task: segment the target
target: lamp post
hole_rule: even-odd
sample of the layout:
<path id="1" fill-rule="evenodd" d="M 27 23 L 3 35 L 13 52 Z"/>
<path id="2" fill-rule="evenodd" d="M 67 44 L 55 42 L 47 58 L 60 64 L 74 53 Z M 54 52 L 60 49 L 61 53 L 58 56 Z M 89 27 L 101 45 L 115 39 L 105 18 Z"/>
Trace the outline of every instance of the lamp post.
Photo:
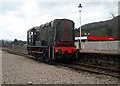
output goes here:
<path id="1" fill-rule="evenodd" d="M 80 15 L 80 29 L 79 27 L 80 35 L 80 39 L 79 44 L 79 48 L 81 51 L 81 14 L 82 6 L 83 5 L 79 4 L 78 8 Z"/>

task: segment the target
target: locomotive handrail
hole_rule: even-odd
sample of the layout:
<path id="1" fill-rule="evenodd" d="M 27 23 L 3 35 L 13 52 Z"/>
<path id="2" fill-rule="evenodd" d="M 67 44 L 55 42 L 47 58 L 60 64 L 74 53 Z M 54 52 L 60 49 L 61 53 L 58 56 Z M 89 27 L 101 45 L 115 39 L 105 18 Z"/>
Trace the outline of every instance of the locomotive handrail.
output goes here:
<path id="1" fill-rule="evenodd" d="M 46 47 L 47 48 L 49 46 L 26 46 L 29 47 Z"/>

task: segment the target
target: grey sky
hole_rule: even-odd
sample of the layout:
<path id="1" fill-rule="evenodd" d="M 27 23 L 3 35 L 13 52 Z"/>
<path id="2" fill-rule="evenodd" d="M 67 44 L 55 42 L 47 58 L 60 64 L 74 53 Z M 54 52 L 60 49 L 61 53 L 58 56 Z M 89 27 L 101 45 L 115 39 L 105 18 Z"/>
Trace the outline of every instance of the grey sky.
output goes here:
<path id="1" fill-rule="evenodd" d="M 118 0 L 107 0 L 103 2 L 99 2 L 96 0 L 89 0 L 89 3 L 88 0 L 87 0 L 83 2 L 82 0 L 75 0 L 77 1 L 69 0 L 65 0 L 67 1 L 62 0 L 58 1 L 54 0 L 17 0 L 0 0 L 0 20 L 2 20 L 0 24 L 0 39 L 9 39 L 14 40 L 15 38 L 23 40 L 26 40 L 26 33 L 28 29 L 34 27 L 34 26 L 38 26 L 45 23 L 55 19 L 58 18 L 67 18 L 73 20 L 75 23 L 75 27 L 77 28 L 80 26 L 79 17 L 78 7 L 79 3 L 82 3 L 83 9 L 82 7 L 82 11 L 81 20 L 82 20 L 81 24 L 83 25 L 89 23 L 102 21 L 110 19 L 112 19 L 112 17 L 110 13 L 113 13 L 116 17 L 118 14 Z"/>

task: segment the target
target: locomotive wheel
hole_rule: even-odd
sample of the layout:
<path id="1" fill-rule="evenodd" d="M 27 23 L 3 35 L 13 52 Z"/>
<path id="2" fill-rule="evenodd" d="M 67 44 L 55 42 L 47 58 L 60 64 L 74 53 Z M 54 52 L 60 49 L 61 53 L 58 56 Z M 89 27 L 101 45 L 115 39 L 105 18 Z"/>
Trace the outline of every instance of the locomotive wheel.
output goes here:
<path id="1" fill-rule="evenodd" d="M 38 55 L 34 55 L 36 61 L 37 59 L 38 61 L 39 57 Z"/>
<path id="2" fill-rule="evenodd" d="M 68 51 L 65 51 L 64 54 L 65 57 L 69 56 L 68 55 Z"/>
<path id="3" fill-rule="evenodd" d="M 35 60 L 38 60 L 38 58 L 39 57 L 35 56 Z"/>
<path id="4" fill-rule="evenodd" d="M 45 55 L 43 55 L 43 60 L 45 61 L 49 61 L 48 57 Z"/>
<path id="5" fill-rule="evenodd" d="M 49 62 L 50 59 L 48 57 L 46 53 L 48 52 L 45 52 L 42 57 L 42 60 L 46 62 Z"/>

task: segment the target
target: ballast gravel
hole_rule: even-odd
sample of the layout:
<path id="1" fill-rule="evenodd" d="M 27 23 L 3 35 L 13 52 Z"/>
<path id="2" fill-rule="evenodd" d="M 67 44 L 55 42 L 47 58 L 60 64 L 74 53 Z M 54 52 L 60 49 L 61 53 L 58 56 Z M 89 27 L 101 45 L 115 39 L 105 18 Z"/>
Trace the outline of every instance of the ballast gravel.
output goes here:
<path id="1" fill-rule="evenodd" d="M 53 65 L 49 65 L 44 63 L 39 62 L 29 58 L 16 55 L 7 53 L 7 52 L 2 51 L 2 84 L 34 84 L 119 84 L 120 79 L 113 77 L 112 77 L 105 75 L 92 74 L 88 72 L 82 72 L 84 71 L 78 72 L 65 67 L 58 67 Z"/>

